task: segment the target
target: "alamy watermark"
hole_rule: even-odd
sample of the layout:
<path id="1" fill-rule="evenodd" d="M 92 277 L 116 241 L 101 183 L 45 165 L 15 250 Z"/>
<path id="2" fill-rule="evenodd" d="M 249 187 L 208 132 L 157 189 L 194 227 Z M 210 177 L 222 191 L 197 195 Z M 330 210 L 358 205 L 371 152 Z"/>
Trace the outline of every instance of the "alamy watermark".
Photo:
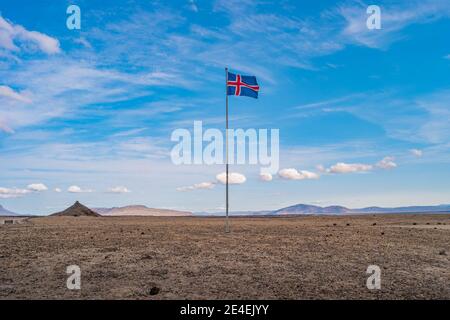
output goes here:
<path id="1" fill-rule="evenodd" d="M 81 10 L 79 6 L 75 5 L 71 5 L 67 8 L 66 13 L 70 15 L 66 21 L 66 25 L 69 30 L 80 30 L 81 28 Z"/>
<path id="2" fill-rule="evenodd" d="M 381 288 L 381 269 L 379 266 L 375 265 L 369 265 L 366 271 L 366 274 L 370 274 L 371 275 L 367 278 L 366 285 L 369 290 L 380 290 Z"/>
<path id="3" fill-rule="evenodd" d="M 66 283 L 67 289 L 72 290 L 80 290 L 81 288 L 81 270 L 79 266 L 77 265 L 71 265 L 66 267 L 66 272 L 69 276 L 67 279 Z"/>
<path id="4" fill-rule="evenodd" d="M 370 15 L 367 19 L 366 21 L 366 25 L 369 30 L 380 29 L 381 29 L 381 9 L 379 6 L 375 5 L 371 5 L 367 7 L 366 13 Z"/>
<path id="5" fill-rule="evenodd" d="M 228 129 L 227 133 L 228 139 L 228 164 L 242 164 L 259 165 L 261 174 L 274 174 L 278 172 L 279 168 L 279 129 Z M 204 130 L 202 121 L 194 121 L 193 130 L 193 134 L 188 129 L 180 128 L 173 131 L 171 135 L 171 141 L 178 142 L 172 149 L 171 154 L 172 162 L 176 165 L 198 165 L 203 164 L 210 165 L 226 163 L 226 143 L 224 135 L 220 129 L 215 128 L 211 128 Z"/>

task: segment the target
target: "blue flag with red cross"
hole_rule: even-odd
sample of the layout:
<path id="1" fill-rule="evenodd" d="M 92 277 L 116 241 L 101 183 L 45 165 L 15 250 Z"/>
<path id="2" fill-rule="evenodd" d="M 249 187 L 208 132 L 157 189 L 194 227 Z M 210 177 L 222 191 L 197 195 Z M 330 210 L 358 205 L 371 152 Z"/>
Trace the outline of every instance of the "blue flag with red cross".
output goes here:
<path id="1" fill-rule="evenodd" d="M 255 76 L 251 76 L 241 75 L 235 74 L 228 72 L 227 77 L 227 95 L 246 96 L 258 99 L 258 93 L 260 88 L 258 84 Z"/>

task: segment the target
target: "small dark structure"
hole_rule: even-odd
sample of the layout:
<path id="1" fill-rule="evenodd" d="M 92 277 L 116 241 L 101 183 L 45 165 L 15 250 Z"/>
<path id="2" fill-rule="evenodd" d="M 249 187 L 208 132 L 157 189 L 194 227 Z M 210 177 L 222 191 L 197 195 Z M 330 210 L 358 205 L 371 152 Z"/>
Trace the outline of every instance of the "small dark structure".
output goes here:
<path id="1" fill-rule="evenodd" d="M 56 213 L 55 213 L 50 216 L 61 216 L 84 217 L 88 216 L 89 217 L 100 217 L 102 216 L 87 207 L 81 204 L 80 202 L 76 201 L 75 204 L 63 211 Z"/>

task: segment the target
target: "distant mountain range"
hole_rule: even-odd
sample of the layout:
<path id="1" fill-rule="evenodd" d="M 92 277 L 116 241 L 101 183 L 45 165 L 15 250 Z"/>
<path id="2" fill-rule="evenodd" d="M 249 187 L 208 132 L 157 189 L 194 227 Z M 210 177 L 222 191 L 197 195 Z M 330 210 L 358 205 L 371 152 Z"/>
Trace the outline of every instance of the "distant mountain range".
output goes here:
<path id="1" fill-rule="evenodd" d="M 129 206 L 122 207 L 104 208 L 93 208 L 92 210 L 98 213 L 103 216 L 192 216 L 191 212 L 173 210 L 165 209 L 161 209 L 149 208 L 143 205 L 133 205 Z"/>
<path id="2" fill-rule="evenodd" d="M 348 215 L 355 214 L 411 213 L 450 213 L 450 204 L 446 204 L 433 206 L 417 206 L 395 207 L 369 207 L 353 209 L 338 205 L 322 207 L 314 205 L 298 204 L 276 210 L 248 211 L 234 211 L 230 212 L 230 216 L 269 216 L 292 215 Z M 97 214 L 104 216 L 223 216 L 224 212 L 200 212 L 190 213 L 192 212 L 165 209 L 150 208 L 143 205 L 133 205 L 121 207 L 105 208 L 92 208 L 93 214 L 86 210 L 91 210 L 77 202 L 71 207 L 62 212 L 53 215 L 93 215 Z M 0 216 L 23 216 L 8 210 L 0 205 Z"/>
<path id="3" fill-rule="evenodd" d="M 300 204 L 295 205 L 271 211 L 250 211 L 230 212 L 230 216 L 243 216 L 247 215 L 262 216 L 267 215 L 271 216 L 286 215 L 340 215 L 363 214 L 402 213 L 442 213 L 446 212 L 450 213 L 450 205 L 424 206 L 418 206 L 396 207 L 389 208 L 379 207 L 371 207 L 352 209 L 342 206 L 336 206 L 338 205 L 322 207 L 314 205 Z M 223 215 L 223 212 L 217 213 L 211 213 L 199 212 L 194 215 L 207 216 Z"/>
<path id="4" fill-rule="evenodd" d="M 20 216 L 20 214 L 15 213 L 6 209 L 1 205 L 0 206 L 0 216 Z"/>

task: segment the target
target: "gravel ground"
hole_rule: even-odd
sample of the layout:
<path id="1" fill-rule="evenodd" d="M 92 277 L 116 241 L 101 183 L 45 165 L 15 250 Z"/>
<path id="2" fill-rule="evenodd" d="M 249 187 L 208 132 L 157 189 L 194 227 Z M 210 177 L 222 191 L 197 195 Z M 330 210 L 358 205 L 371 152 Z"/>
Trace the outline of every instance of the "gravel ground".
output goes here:
<path id="1" fill-rule="evenodd" d="M 245 218 L 232 218 L 232 233 L 224 234 L 224 219 L 216 218 L 177 217 L 170 218 L 156 217 L 59 217 L 31 218 L 21 224 L 0 226 L 0 299 L 266 299 L 450 299 L 450 215 L 393 215 Z M 68 290 L 66 268 L 69 264 L 81 267 L 81 290 Z M 369 290 L 366 286 L 368 265 L 378 265 L 381 269 L 381 290 Z"/>

